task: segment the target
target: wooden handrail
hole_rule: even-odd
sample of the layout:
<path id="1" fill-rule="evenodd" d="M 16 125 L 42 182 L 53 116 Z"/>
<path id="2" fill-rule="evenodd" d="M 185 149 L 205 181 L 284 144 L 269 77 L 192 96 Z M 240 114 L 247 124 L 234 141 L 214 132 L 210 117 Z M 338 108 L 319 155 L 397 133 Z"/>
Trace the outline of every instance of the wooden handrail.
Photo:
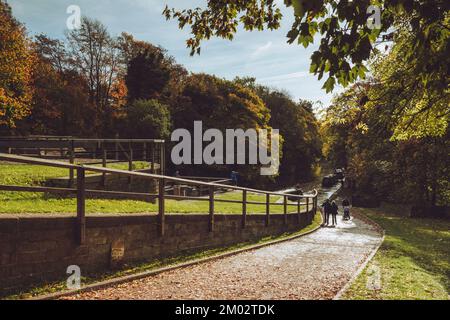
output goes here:
<path id="1" fill-rule="evenodd" d="M 86 165 L 79 165 L 67 163 L 61 161 L 49 160 L 37 158 L 22 156 L 0 153 L 0 160 L 47 166 L 71 169 L 83 168 L 87 171 L 103 173 L 116 174 L 152 179 L 165 179 L 169 181 L 193 185 L 199 185 L 199 186 L 223 188 L 242 191 L 246 190 L 246 191 L 254 193 L 267 194 L 279 196 L 285 196 L 285 193 L 271 191 L 261 190 L 250 188 L 221 184 L 210 182 L 199 181 L 181 178 L 162 175 L 138 172 L 109 168 L 98 167 Z M 315 198 L 317 195 L 317 190 L 314 190 L 314 194 L 310 195 L 297 195 L 289 194 L 289 198 L 297 198 L 301 199 L 308 198 Z"/>
<path id="2" fill-rule="evenodd" d="M 60 137 L 62 138 L 56 137 L 0 137 L 0 140 L 7 141 L 67 141 L 84 142 L 82 141 L 93 142 L 122 142 L 141 143 L 146 142 L 163 143 L 166 141 L 163 139 L 107 139 L 85 138 L 80 138 Z"/>
<path id="3" fill-rule="evenodd" d="M 285 196 L 285 193 L 271 191 L 261 190 L 250 188 L 228 185 L 211 182 L 207 182 L 187 179 L 156 174 L 128 171 L 117 169 L 97 167 L 90 166 L 86 165 L 81 165 L 88 171 L 99 172 L 112 173 L 135 176 L 144 178 L 155 179 L 166 179 L 166 181 L 202 186 L 208 187 L 212 186 L 218 188 L 223 188 L 242 191 L 246 190 L 246 191 L 254 193 L 267 194 L 281 196 Z M 289 194 L 289 198 L 297 198 L 301 199 L 308 198 L 315 198 L 317 195 L 317 190 L 314 190 L 314 194 L 310 195 L 295 195 Z M 2 158 L 0 153 L 0 159 Z"/>
<path id="4" fill-rule="evenodd" d="M 214 232 L 214 202 L 242 203 L 242 224 L 243 229 L 246 225 L 247 208 L 247 204 L 266 205 L 265 223 L 268 227 L 270 223 L 270 205 L 283 205 L 284 223 L 287 225 L 288 206 L 297 206 L 297 215 L 301 213 L 300 207 L 301 203 L 301 199 L 306 199 L 307 213 L 309 208 L 309 199 L 312 198 L 313 212 L 315 213 L 317 209 L 317 189 L 310 195 L 295 195 L 278 192 L 268 191 L 230 185 L 221 184 L 213 182 L 206 182 L 155 174 L 130 171 L 85 165 L 74 164 L 51 160 L 0 153 L 0 160 L 69 169 L 77 172 L 76 183 L 77 188 L 54 188 L 38 187 L 16 186 L 6 186 L 0 185 L 0 190 L 15 191 L 46 192 L 52 192 L 56 193 L 67 192 L 76 192 L 77 196 L 77 240 L 80 245 L 84 243 L 86 235 L 85 200 L 87 194 L 133 196 L 145 197 L 145 193 L 99 191 L 91 190 L 87 190 L 85 180 L 86 172 L 97 172 L 105 174 L 112 174 L 125 175 L 130 178 L 135 177 L 158 180 L 159 184 L 157 194 L 147 194 L 149 198 L 152 197 L 158 199 L 158 229 L 161 236 L 165 235 L 165 198 L 172 199 L 193 199 L 188 196 L 165 195 L 165 186 L 168 181 L 175 182 L 181 184 L 187 184 L 208 187 L 209 193 L 209 197 L 204 199 L 200 198 L 196 199 L 209 201 L 209 228 L 210 232 Z M 243 195 L 242 200 L 232 200 L 216 198 L 214 195 L 215 188 L 222 189 L 228 189 L 242 191 Z M 266 202 L 249 201 L 247 197 L 249 193 L 265 194 Z M 276 196 L 283 197 L 283 203 L 270 203 L 270 196 Z M 297 199 L 295 203 L 288 203 L 288 197 Z M 300 222 L 300 215 L 297 220 Z"/>
<path id="5" fill-rule="evenodd" d="M 28 164 L 32 164 L 46 166 L 71 169 L 76 169 L 80 167 L 79 165 L 72 164 L 60 161 L 50 160 L 38 158 L 8 154 L 0 153 L 0 160 L 23 163 Z"/>

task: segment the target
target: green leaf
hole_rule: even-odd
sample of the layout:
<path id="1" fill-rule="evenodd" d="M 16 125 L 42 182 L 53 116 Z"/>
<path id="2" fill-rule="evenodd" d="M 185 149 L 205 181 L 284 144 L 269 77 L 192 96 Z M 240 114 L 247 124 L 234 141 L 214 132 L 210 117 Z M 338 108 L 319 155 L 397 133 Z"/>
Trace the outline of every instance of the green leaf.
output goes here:
<path id="1" fill-rule="evenodd" d="M 333 77 L 329 77 L 325 82 L 322 88 L 326 90 L 326 94 L 327 93 L 331 92 L 334 88 L 335 82 L 335 78 Z"/>
<path id="2" fill-rule="evenodd" d="M 297 29 L 291 29 L 288 33 L 287 35 L 288 39 L 288 43 L 292 44 L 298 36 L 299 34 L 299 30 Z"/>
<path id="3" fill-rule="evenodd" d="M 304 7 L 302 1 L 303 0 L 293 0 L 291 1 L 293 6 L 295 15 L 302 18 L 305 13 Z"/>

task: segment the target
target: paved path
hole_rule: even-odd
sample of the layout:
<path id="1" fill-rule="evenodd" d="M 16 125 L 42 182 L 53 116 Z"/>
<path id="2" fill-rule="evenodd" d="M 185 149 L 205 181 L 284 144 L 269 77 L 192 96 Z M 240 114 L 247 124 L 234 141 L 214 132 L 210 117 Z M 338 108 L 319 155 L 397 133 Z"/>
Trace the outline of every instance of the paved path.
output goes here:
<path id="1" fill-rule="evenodd" d="M 323 228 L 313 233 L 300 238 L 221 259 L 179 269 L 99 290 L 68 297 L 65 299 L 331 299 L 347 282 L 381 240 L 381 235 L 370 225 L 356 218 L 351 221 L 342 221 L 342 216 L 338 216 L 338 226 L 334 228 Z"/>

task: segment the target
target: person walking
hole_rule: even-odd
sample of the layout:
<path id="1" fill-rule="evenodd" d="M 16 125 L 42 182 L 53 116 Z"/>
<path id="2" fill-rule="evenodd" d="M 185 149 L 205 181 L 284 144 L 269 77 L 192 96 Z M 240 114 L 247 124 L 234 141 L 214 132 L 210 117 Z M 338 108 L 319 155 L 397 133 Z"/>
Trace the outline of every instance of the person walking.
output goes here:
<path id="1" fill-rule="evenodd" d="M 337 205 L 335 201 L 334 200 L 331 204 L 331 210 L 332 220 L 332 224 L 333 226 L 337 225 L 338 206 Z"/>
<path id="2" fill-rule="evenodd" d="M 237 172 L 233 170 L 231 173 L 230 178 L 232 182 L 233 185 L 237 186 L 238 184 L 238 172 Z"/>
<path id="3" fill-rule="evenodd" d="M 328 200 L 330 199 L 326 199 L 324 203 L 321 205 L 324 218 L 324 221 L 323 226 L 328 226 L 329 224 L 329 217 L 331 213 L 331 202 Z"/>

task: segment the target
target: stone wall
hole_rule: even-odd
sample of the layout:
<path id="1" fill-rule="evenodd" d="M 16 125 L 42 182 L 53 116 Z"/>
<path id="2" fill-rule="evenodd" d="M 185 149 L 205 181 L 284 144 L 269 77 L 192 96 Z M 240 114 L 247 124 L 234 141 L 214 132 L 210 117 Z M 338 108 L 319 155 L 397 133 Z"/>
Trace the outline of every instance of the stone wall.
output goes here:
<path id="1" fill-rule="evenodd" d="M 265 215 L 248 214 L 246 227 L 242 228 L 241 215 L 226 215 L 216 214 L 215 219 L 214 232 L 208 232 L 208 215 L 166 215 L 165 236 L 159 237 L 157 230 L 157 217 L 140 215 L 118 216 L 95 216 L 87 217 L 86 236 L 86 244 L 81 246 L 76 245 L 75 217 L 40 217 L 6 218 L 0 219 L 0 294 L 5 294 L 23 286 L 67 278 L 66 270 L 69 265 L 80 265 L 82 275 L 90 272 L 105 271 L 111 268 L 111 260 L 112 248 L 122 248 L 120 263 L 130 263 L 147 261 L 156 258 L 179 255 L 187 251 L 195 251 L 228 245 L 261 238 L 270 235 L 277 235 L 287 231 L 296 231 L 312 223 L 313 216 L 312 212 L 299 214 L 288 214 L 286 225 L 282 214 L 271 215 L 269 227 L 265 225 Z"/>

